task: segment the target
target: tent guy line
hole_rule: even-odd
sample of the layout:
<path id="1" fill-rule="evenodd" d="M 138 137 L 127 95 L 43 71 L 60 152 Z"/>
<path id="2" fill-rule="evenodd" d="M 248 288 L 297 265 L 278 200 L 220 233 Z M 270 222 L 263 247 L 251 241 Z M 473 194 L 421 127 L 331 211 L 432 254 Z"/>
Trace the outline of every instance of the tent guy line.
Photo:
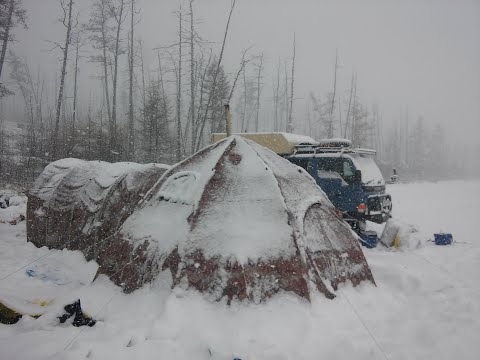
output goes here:
<path id="1" fill-rule="evenodd" d="M 21 267 L 15 270 L 1 278 L 0 277 L 0 281 L 2 281 L 8 278 L 18 272 L 31 265 L 52 255 L 56 253 L 55 251 L 49 251 L 48 253 L 41 256 Z M 118 230 L 117 232 L 109 236 L 103 240 L 87 247 L 86 246 L 85 250 L 89 250 L 91 248 L 99 245 L 103 243 L 108 240 L 111 240 L 116 234 L 117 236 Z M 81 238 L 79 237 L 75 238 L 70 240 L 71 241 L 66 242 L 64 248 L 60 250 L 59 248 L 59 251 L 68 250 L 70 250 L 66 247 L 73 242 L 78 240 Z M 53 249 L 48 249 L 51 250 Z"/>
<path id="2" fill-rule="evenodd" d="M 352 310 L 359 321 L 367 332 L 369 336 L 377 347 L 381 352 L 386 360 L 390 360 L 386 354 L 375 337 L 374 336 L 372 332 L 366 324 L 362 317 L 360 315 L 354 307 L 347 295 L 340 288 L 338 293 L 342 295 L 346 300 L 349 306 Z"/>

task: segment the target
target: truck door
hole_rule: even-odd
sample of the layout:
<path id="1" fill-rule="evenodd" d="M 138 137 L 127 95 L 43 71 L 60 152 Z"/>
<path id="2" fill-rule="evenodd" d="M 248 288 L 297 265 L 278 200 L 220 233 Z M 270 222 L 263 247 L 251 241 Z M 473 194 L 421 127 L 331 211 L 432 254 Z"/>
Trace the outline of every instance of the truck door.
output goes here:
<path id="1" fill-rule="evenodd" d="M 350 159 L 343 157 L 315 157 L 310 163 L 309 173 L 314 177 L 317 183 L 327 195 L 332 203 L 343 212 L 357 212 L 356 206 L 363 202 L 363 197 L 362 184 L 356 179 L 355 174 L 356 169 L 353 163 Z"/>

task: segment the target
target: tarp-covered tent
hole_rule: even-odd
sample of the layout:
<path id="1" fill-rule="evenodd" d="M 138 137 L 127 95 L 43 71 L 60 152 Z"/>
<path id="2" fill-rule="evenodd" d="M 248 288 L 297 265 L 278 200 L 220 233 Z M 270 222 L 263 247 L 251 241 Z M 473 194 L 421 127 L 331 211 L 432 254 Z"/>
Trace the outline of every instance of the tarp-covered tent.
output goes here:
<path id="1" fill-rule="evenodd" d="M 137 204 L 167 169 L 169 166 L 152 164 L 143 165 L 134 163 L 110 163 L 98 161 L 86 161 L 75 159 L 64 159 L 49 164 L 35 182 L 28 195 L 27 216 L 27 239 L 37 246 L 46 246 L 50 248 L 77 250 L 82 250 L 88 260 L 99 260 L 99 254 L 107 244 L 112 234 L 116 233 L 121 225 L 132 212 Z"/>
<path id="2" fill-rule="evenodd" d="M 364 280 L 375 282 L 361 249 L 347 224 L 338 217 L 333 206 L 313 180 L 305 171 L 254 142 L 238 137 L 230 137 L 206 148 L 168 170 L 147 193 L 142 201 L 102 249 L 99 274 L 105 274 L 128 293 L 153 280 L 160 272 L 170 270 L 173 285 L 193 288 L 218 300 L 225 298 L 260 302 L 280 291 L 290 291 L 310 300 L 310 290 L 315 289 L 330 298 L 334 297 L 334 291 L 339 283 L 349 280 L 355 285 Z M 38 211 L 29 205 L 30 214 L 36 218 Z"/>

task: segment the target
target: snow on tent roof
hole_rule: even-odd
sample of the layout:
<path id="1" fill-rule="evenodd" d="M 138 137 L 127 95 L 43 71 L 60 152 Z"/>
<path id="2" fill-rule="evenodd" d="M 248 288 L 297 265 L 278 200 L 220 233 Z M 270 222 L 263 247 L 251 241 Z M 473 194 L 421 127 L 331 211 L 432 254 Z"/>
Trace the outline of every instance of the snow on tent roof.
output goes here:
<path id="1" fill-rule="evenodd" d="M 279 132 L 256 132 L 254 133 L 244 133 L 232 134 L 235 136 L 240 136 L 249 140 L 250 140 L 271 150 L 278 154 L 284 155 L 293 154 L 296 146 L 302 144 L 317 144 L 317 142 L 308 136 Z M 219 141 L 226 138 L 226 133 L 212 133 L 212 143 Z"/>
<path id="2" fill-rule="evenodd" d="M 153 280 L 160 272 L 170 270 L 173 285 L 195 289 L 216 299 L 262 301 L 280 291 L 291 291 L 309 300 L 310 284 L 331 299 L 338 283 L 350 280 L 355 285 L 364 280 L 374 281 L 369 268 L 359 246 L 349 227 L 336 214 L 334 208 L 325 195 L 306 172 L 254 142 L 235 136 L 211 145 L 167 171 L 150 190 L 143 202 L 125 222 L 116 236 L 104 251 L 105 261 L 98 271 L 107 275 L 127 292 L 132 291 Z"/>
<path id="3" fill-rule="evenodd" d="M 317 144 L 317 142 L 312 138 L 308 136 L 290 133 L 282 133 L 283 136 L 291 143 L 297 144 L 297 145 L 302 143 Z"/>

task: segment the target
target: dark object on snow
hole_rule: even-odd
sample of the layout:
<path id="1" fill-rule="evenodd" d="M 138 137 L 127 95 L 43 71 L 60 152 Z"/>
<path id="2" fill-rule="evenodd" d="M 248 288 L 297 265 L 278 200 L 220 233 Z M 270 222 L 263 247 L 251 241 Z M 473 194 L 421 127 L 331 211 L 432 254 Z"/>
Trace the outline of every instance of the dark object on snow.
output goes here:
<path id="1" fill-rule="evenodd" d="M 448 233 L 435 233 L 434 236 L 434 241 L 436 245 L 449 245 L 452 243 L 453 239 L 453 238 L 452 234 Z"/>
<path id="2" fill-rule="evenodd" d="M 9 205 L 10 197 L 8 195 L 4 194 L 0 194 L 0 207 L 1 209 L 5 209 L 9 207 Z"/>
<path id="3" fill-rule="evenodd" d="M 20 314 L 13 310 L 8 307 L 1 302 L 0 303 L 0 323 L 8 325 L 17 323 L 22 317 L 22 314 Z"/>
<path id="4" fill-rule="evenodd" d="M 78 300 L 71 304 L 69 304 L 64 307 L 66 314 L 62 315 L 59 319 L 60 323 L 65 323 L 66 320 L 75 315 L 72 325 L 78 327 L 87 325 L 87 326 L 91 327 L 95 325 L 96 321 L 90 317 L 87 316 L 82 312 L 80 300 L 79 298 Z"/>
<path id="5" fill-rule="evenodd" d="M 373 248 L 377 246 L 378 240 L 377 232 L 373 231 L 360 230 L 358 233 L 362 246 L 369 248 Z"/>
<path id="6" fill-rule="evenodd" d="M 390 178 L 390 183 L 393 184 L 397 182 L 398 180 L 398 176 L 396 168 L 393 168 L 393 173 L 391 177 Z"/>

